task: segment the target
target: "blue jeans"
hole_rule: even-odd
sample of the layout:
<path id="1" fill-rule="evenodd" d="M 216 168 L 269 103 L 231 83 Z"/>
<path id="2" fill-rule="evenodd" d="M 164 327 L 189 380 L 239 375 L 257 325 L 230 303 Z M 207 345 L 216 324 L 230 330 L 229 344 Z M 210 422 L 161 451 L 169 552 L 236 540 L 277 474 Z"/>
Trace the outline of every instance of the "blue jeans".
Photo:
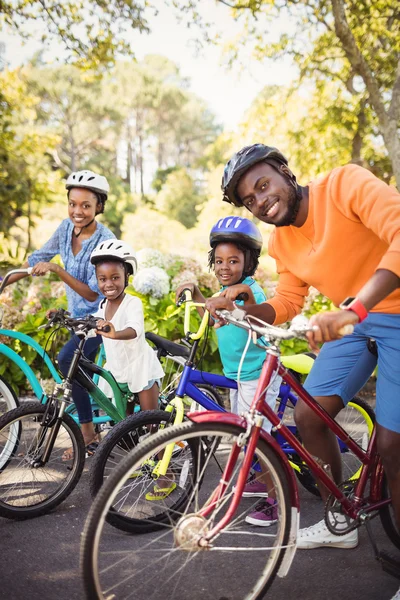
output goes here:
<path id="1" fill-rule="evenodd" d="M 78 413 L 80 423 L 90 423 L 93 419 L 91 404 L 89 394 L 82 386 L 75 382 L 72 387 L 72 397 Z M 74 351 L 78 346 L 80 338 L 74 334 L 69 341 L 63 347 L 58 356 L 58 364 L 60 369 L 65 377 L 72 361 Z M 102 342 L 102 336 L 98 335 L 96 337 L 90 338 L 86 341 L 84 348 L 84 355 L 90 360 L 94 361 L 99 347 Z"/>

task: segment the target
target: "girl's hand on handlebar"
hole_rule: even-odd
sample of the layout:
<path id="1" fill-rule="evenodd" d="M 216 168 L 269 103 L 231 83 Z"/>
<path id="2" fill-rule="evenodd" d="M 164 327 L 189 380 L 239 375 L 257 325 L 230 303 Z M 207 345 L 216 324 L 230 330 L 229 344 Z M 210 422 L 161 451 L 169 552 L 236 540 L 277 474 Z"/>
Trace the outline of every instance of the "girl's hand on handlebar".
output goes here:
<path id="1" fill-rule="evenodd" d="M 116 330 L 115 329 L 114 325 L 109 321 L 98 319 L 97 324 L 96 333 L 101 335 L 106 338 L 115 339 Z"/>
<path id="2" fill-rule="evenodd" d="M 343 337 L 346 326 L 353 326 L 359 322 L 359 318 L 354 312 L 346 310 L 340 310 L 340 311 L 320 313 L 312 316 L 309 322 L 310 326 L 314 326 L 315 330 L 307 333 L 307 338 L 311 349 L 318 350 L 318 344 L 339 339 Z M 351 333 L 350 328 L 348 327 L 349 333 Z"/>
<path id="3" fill-rule="evenodd" d="M 42 276 L 48 273 L 49 272 L 56 272 L 61 268 L 57 264 L 49 262 L 39 262 L 33 267 L 32 268 L 31 275 L 34 276 Z"/>
<path id="4" fill-rule="evenodd" d="M 192 296 L 192 300 L 195 302 L 204 302 L 204 298 L 197 285 L 191 282 L 189 282 L 179 286 L 176 291 L 175 302 L 177 303 L 184 290 L 189 290 Z"/>

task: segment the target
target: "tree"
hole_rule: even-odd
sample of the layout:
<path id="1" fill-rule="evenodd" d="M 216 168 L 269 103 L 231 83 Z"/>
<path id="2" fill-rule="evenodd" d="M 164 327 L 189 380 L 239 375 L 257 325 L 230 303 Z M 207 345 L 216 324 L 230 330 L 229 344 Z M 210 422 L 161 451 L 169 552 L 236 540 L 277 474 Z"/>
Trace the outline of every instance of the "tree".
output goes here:
<path id="1" fill-rule="evenodd" d="M 358 111 L 362 128 L 363 108 L 367 106 L 371 108 L 376 118 L 377 125 L 387 150 L 398 187 L 400 187 L 400 140 L 398 132 L 400 117 L 400 12 L 398 0 L 364 0 L 358 3 L 347 0 L 304 0 L 300 3 L 296 0 L 241 0 L 231 2 L 218 0 L 232 9 L 233 17 L 237 19 L 244 18 L 246 25 L 246 35 L 243 39 L 252 40 L 258 58 L 279 58 L 286 54 L 290 55 L 299 67 L 300 79 L 309 78 L 313 80 L 337 81 L 358 99 Z M 274 43 L 265 34 L 266 22 L 270 31 L 275 20 L 285 14 L 290 18 L 288 31 L 280 35 L 279 40 Z"/>
<path id="2" fill-rule="evenodd" d="M 31 25 L 36 25 L 35 29 L 43 30 L 42 41 L 45 42 L 54 38 L 62 42 L 69 58 L 79 65 L 86 67 L 102 68 L 110 66 L 118 53 L 131 53 L 128 34 L 133 28 L 141 33 L 149 31 L 146 15 L 157 13 L 155 5 L 148 0 L 141 1 L 129 0 L 92 0 L 89 4 L 83 0 L 66 1 L 61 3 L 56 0 L 4 0 L 0 5 L 0 28 L 2 20 L 10 27 L 25 37 L 33 37 Z"/>
<path id="3" fill-rule="evenodd" d="M 40 208 L 44 202 L 51 200 L 57 190 L 57 178 L 51 170 L 49 155 L 56 145 L 57 139 L 56 135 L 43 133 L 36 118 L 35 107 L 38 99 L 28 93 L 26 86 L 18 76 L 18 72 L 5 72 L 0 74 L 0 88 L 5 91 L 0 92 L 0 229 L 4 237 L 11 237 L 11 228 L 19 217 L 27 217 L 27 249 L 31 247 L 31 229 L 36 217 L 40 216 Z"/>
<path id="4" fill-rule="evenodd" d="M 281 86 L 268 86 L 256 98 L 247 112 L 240 128 L 239 139 L 235 140 L 235 145 L 251 140 L 257 140 L 278 146 L 288 157 L 293 168 L 301 181 L 306 181 L 341 164 L 352 162 L 366 166 L 382 179 L 389 182 L 392 173 L 384 147 L 379 144 L 374 132 L 376 128 L 376 120 L 369 106 L 364 107 L 362 129 L 358 100 L 341 87 L 340 82 L 323 82 L 316 87 L 308 85 L 294 91 Z"/>
<path id="5" fill-rule="evenodd" d="M 29 91 L 37 96 L 39 101 L 36 107 L 38 119 L 48 130 L 57 133 L 60 137 L 60 143 L 53 153 L 54 164 L 66 173 L 80 169 L 99 152 L 109 151 L 112 157 L 115 156 L 116 136 L 116 129 L 119 123 L 120 115 L 114 108 L 104 88 L 105 82 L 97 78 L 89 71 L 83 71 L 75 67 L 67 65 L 50 67 L 38 66 L 27 67 L 23 72 L 24 79 L 27 83 Z"/>
<path id="6" fill-rule="evenodd" d="M 167 179 L 156 199 L 156 205 L 159 210 L 170 218 L 177 220 L 187 228 L 191 228 L 196 224 L 198 212 L 204 200 L 192 178 L 184 168 L 174 171 L 168 175 Z"/>

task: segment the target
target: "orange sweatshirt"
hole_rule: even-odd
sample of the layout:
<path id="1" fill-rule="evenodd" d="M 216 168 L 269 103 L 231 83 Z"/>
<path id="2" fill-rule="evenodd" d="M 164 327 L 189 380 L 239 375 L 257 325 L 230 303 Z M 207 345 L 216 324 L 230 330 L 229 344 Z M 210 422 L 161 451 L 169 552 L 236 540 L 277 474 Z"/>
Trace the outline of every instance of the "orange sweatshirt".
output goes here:
<path id="1" fill-rule="evenodd" d="M 325 176 L 319 178 L 309 184 L 309 209 L 306 221 L 301 227 L 288 226 L 275 228 L 269 239 L 269 254 L 276 259 L 279 281 L 275 296 L 268 301 L 276 312 L 275 325 L 291 319 L 301 311 L 310 285 L 332 300 L 337 307 L 346 297 L 356 295 L 377 269 L 388 269 L 400 277 L 400 195 L 395 188 L 388 186 L 364 168 L 352 164 L 335 169 Z M 400 313 L 400 287 L 374 307 L 371 312 Z"/>

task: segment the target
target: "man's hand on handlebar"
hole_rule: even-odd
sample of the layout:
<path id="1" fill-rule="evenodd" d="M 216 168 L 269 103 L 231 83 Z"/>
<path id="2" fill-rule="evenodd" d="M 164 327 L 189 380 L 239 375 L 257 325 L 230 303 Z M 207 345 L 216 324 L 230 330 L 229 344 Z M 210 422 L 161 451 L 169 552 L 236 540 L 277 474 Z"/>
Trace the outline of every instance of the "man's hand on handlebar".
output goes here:
<path id="1" fill-rule="evenodd" d="M 233 301 L 228 298 L 224 296 L 220 296 L 216 297 L 207 299 L 205 303 L 205 307 L 209 312 L 212 317 L 216 320 L 215 327 L 217 328 L 225 324 L 225 323 L 221 318 L 215 311 L 225 309 L 229 311 L 233 311 L 236 307 Z"/>
<path id="2" fill-rule="evenodd" d="M 346 310 L 341 310 L 339 311 L 319 313 L 312 316 L 309 322 L 310 325 L 317 329 L 307 333 L 307 338 L 311 349 L 315 350 L 319 350 L 318 344 L 339 339 L 344 336 L 343 328 L 347 327 L 349 329 L 348 333 L 352 333 L 348 326 L 354 326 L 359 322 L 359 318 L 354 312 Z"/>
<path id="3" fill-rule="evenodd" d="M 238 300 L 243 300 L 245 304 L 255 304 L 256 302 L 253 294 L 249 285 L 243 284 L 235 284 L 224 289 L 219 295 L 233 301 Z"/>

